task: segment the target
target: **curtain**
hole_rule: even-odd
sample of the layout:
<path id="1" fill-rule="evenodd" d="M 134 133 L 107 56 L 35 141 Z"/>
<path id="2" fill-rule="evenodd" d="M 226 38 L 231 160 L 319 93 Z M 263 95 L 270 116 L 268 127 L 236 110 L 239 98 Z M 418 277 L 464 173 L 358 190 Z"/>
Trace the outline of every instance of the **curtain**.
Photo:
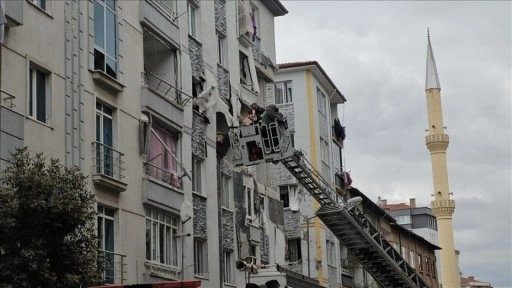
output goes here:
<path id="1" fill-rule="evenodd" d="M 177 162 L 171 154 L 176 155 L 177 137 L 165 129 L 153 123 L 152 128 L 154 133 L 151 133 L 149 145 L 149 150 L 148 157 L 150 165 L 148 165 L 147 172 L 150 176 L 176 187 L 180 187 L 177 172 Z M 162 142 L 153 134 L 155 133 L 161 138 Z M 165 146 L 170 150 L 168 152 Z"/>

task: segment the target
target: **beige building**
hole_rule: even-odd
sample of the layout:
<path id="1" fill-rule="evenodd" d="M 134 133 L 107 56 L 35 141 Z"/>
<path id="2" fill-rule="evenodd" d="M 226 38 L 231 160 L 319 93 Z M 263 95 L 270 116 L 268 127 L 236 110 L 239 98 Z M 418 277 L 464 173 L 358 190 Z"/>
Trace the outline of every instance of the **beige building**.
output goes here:
<path id="1" fill-rule="evenodd" d="M 29 0 L 25 1 L 0 1 L 7 21 L 0 51 L 0 170 L 8 165 L 9 154 L 15 147 L 28 146 L 31 151 L 44 152 L 46 156 L 61 159 L 67 166 L 78 165 L 89 178 L 89 188 L 97 196 L 97 230 L 103 252 L 108 260 L 104 270 L 105 283 L 127 284 L 187 280 L 200 280 L 203 287 L 241 287 L 247 282 L 246 275 L 235 269 L 235 259 L 248 259 L 257 263 L 275 263 L 285 260 L 269 243 L 285 241 L 281 233 L 273 233 L 282 223 L 279 196 L 263 182 L 255 182 L 255 175 L 233 168 L 217 138 L 246 115 L 249 103 L 265 100 L 265 84 L 273 82 L 276 58 L 275 53 L 274 19 L 288 12 L 280 1 L 232 1 L 122 0 L 52 1 Z"/>

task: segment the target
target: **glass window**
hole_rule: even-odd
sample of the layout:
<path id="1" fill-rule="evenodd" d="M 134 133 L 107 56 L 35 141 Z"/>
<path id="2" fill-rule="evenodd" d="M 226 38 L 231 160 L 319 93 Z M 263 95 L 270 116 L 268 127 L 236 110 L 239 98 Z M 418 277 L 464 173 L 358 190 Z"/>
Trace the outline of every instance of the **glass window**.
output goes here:
<path id="1" fill-rule="evenodd" d="M 198 157 L 194 155 L 192 157 L 192 190 L 195 192 L 200 194 L 203 193 L 202 176 L 202 170 L 203 160 Z"/>
<path id="2" fill-rule="evenodd" d="M 178 232 L 178 217 L 153 209 L 147 207 L 145 208 L 146 220 L 146 259 L 152 261 L 162 264 L 175 267 L 177 268 L 178 264 L 178 256 L 177 258 L 178 251 L 177 238 L 175 236 Z"/>
<path id="3" fill-rule="evenodd" d="M 201 277 L 207 277 L 208 269 L 208 262 L 207 253 L 208 255 L 207 243 L 206 239 L 196 237 L 195 239 L 194 237 L 194 274 Z"/>
<path id="4" fill-rule="evenodd" d="M 194 4 L 188 3 L 188 25 L 189 35 L 195 38 L 197 38 L 197 16 L 198 8 L 193 5 Z"/>
<path id="5" fill-rule="evenodd" d="M 335 255 L 335 246 L 333 241 L 327 240 L 326 241 L 326 247 L 327 253 L 326 251 L 327 257 L 327 264 L 330 265 L 335 265 L 334 260 L 336 258 Z"/>
<path id="6" fill-rule="evenodd" d="M 153 122 L 151 134 L 149 138 L 149 146 L 146 167 L 146 173 L 154 179 L 159 180 L 177 188 L 181 188 L 181 184 L 177 172 L 178 139 L 179 139 L 177 134 L 170 131 Z"/>
<path id="7" fill-rule="evenodd" d="M 222 174 L 221 175 L 221 181 L 222 201 L 222 206 L 226 208 L 231 208 L 231 203 L 232 199 L 231 192 L 231 179 L 228 175 Z"/>
<path id="8" fill-rule="evenodd" d="M 96 154 L 96 172 L 109 176 L 113 176 L 114 171 L 113 166 L 114 162 L 113 147 L 113 113 L 112 109 L 98 102 L 96 105 L 96 148 L 95 146 Z"/>
<path id="9" fill-rule="evenodd" d="M 253 218 L 254 214 L 254 207 L 253 190 L 250 188 L 246 186 L 244 186 L 244 190 L 246 191 L 246 202 L 247 216 L 249 223 L 252 223 Z"/>
<path id="10" fill-rule="evenodd" d="M 114 255 L 114 210 L 103 206 L 98 204 L 97 209 L 98 214 L 97 219 L 97 224 L 98 246 L 100 250 L 104 253 L 104 261 L 103 278 L 106 283 L 113 284 L 115 280 Z"/>
<path id="11" fill-rule="evenodd" d="M 317 87 L 317 98 L 318 104 L 317 102 L 319 112 L 323 114 L 324 115 L 326 115 L 326 97 L 324 93 Z"/>
<path id="12" fill-rule="evenodd" d="M 406 224 L 410 224 L 412 223 L 411 218 L 411 216 L 409 215 L 404 215 L 402 216 L 396 216 L 396 219 L 397 223 L 401 225 Z"/>
<path id="13" fill-rule="evenodd" d="M 41 9 L 46 11 L 47 9 L 47 0 L 31 0 L 32 3 Z"/>
<path id="14" fill-rule="evenodd" d="M 47 123 L 47 80 L 49 76 L 48 74 L 36 68 L 31 67 L 29 70 L 29 98 L 28 111 L 29 116 L 35 119 L 40 122 Z"/>
<path id="15" fill-rule="evenodd" d="M 326 140 L 321 137 L 320 138 L 320 144 L 321 154 L 322 158 L 321 158 L 323 162 L 329 165 L 330 161 L 329 150 L 329 144 Z"/>
<path id="16" fill-rule="evenodd" d="M 224 65 L 225 63 L 225 38 L 221 35 L 217 33 L 217 44 L 218 62 L 220 65 Z"/>
<path id="17" fill-rule="evenodd" d="M 233 284 L 234 282 L 234 273 L 233 252 L 228 250 L 224 250 L 224 270 L 223 281 L 224 283 Z"/>
<path id="18" fill-rule="evenodd" d="M 282 82 L 278 82 L 274 83 L 275 99 L 275 104 L 281 104 L 290 103 L 293 101 L 292 96 L 292 82 L 290 81 L 284 81 Z"/>
<path id="19" fill-rule="evenodd" d="M 113 78 L 117 78 L 117 22 L 115 8 L 115 0 L 109 0 L 105 1 L 101 0 L 95 0 L 94 5 L 94 69 L 102 71 Z"/>
<path id="20" fill-rule="evenodd" d="M 301 250 L 301 239 L 291 239 L 287 240 L 287 253 L 288 262 L 296 262 L 302 259 Z"/>

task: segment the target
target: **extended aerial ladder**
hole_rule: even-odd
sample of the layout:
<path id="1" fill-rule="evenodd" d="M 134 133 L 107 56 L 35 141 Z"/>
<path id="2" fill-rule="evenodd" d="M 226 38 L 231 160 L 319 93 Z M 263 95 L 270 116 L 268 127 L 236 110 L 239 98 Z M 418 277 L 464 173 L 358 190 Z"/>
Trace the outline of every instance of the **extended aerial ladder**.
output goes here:
<path id="1" fill-rule="evenodd" d="M 256 124 L 231 128 L 229 134 L 233 155 L 233 162 L 235 166 L 249 166 L 267 162 L 271 162 L 275 164 L 281 163 L 314 198 L 321 206 L 315 213 L 340 241 L 358 260 L 381 286 L 395 288 L 404 287 L 424 288 L 429 287 L 426 283 L 395 249 L 389 243 L 378 230 L 366 217 L 356 205 L 355 199 L 346 201 L 337 194 L 335 190 L 305 158 L 302 152 L 294 150 L 291 144 L 289 132 L 286 128 L 286 124 L 273 122 L 266 124 Z"/>

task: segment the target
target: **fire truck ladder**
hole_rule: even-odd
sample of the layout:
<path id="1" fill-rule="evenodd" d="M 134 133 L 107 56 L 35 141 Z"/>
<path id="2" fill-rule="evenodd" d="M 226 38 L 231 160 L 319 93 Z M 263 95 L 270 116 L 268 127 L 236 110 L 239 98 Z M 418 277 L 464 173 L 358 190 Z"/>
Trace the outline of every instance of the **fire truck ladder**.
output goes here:
<path id="1" fill-rule="evenodd" d="M 390 244 L 355 205 L 352 201 L 344 201 L 329 184 L 312 166 L 303 156 L 303 152 L 295 151 L 293 155 L 279 160 L 298 181 L 321 205 L 316 214 L 351 253 L 357 257 L 359 261 L 382 287 L 401 288 L 399 287 L 427 288 L 428 286 L 424 281 L 405 260 Z"/>

